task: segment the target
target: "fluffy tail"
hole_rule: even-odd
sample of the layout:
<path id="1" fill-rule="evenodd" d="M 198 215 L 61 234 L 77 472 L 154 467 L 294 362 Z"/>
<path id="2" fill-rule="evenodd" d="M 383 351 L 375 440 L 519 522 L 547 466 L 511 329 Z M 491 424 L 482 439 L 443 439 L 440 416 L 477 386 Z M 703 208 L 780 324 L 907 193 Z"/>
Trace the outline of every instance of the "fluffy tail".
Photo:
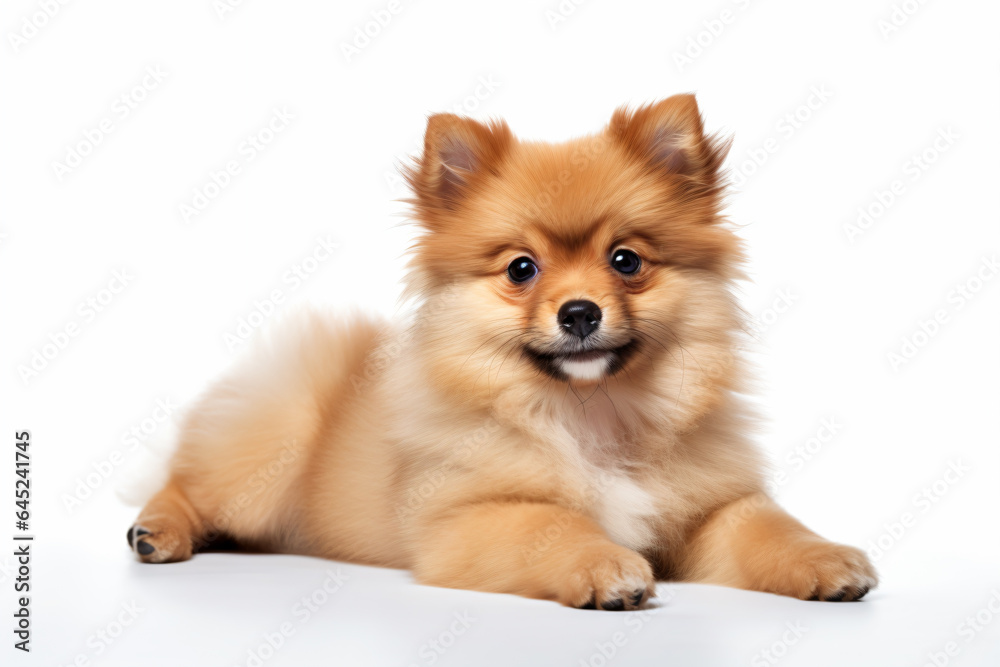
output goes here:
<path id="1" fill-rule="evenodd" d="M 321 434 L 329 427 L 352 390 L 351 377 L 363 373 L 363 365 L 379 332 L 379 322 L 355 316 L 348 321 L 304 310 L 285 319 L 273 332 L 260 338 L 239 364 L 193 404 L 184 420 L 169 465 L 163 461 L 169 448 L 150 449 L 149 467 L 160 470 L 159 479 L 134 477 L 120 495 L 130 501 L 144 500 L 169 479 L 180 488 L 209 529 L 241 539 L 272 540 L 291 519 L 294 503 L 285 502 L 288 492 L 296 486 Z"/>

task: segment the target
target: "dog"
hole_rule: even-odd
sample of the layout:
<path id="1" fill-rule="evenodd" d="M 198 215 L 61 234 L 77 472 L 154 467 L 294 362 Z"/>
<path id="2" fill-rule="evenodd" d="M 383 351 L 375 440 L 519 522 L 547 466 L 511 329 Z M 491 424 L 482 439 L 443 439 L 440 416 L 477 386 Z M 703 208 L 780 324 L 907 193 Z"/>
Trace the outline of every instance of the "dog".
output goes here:
<path id="1" fill-rule="evenodd" d="M 704 582 L 813 600 L 858 600 L 877 584 L 876 571 L 861 550 L 824 540 L 777 506 L 765 491 L 763 457 L 751 440 L 756 418 L 741 397 L 750 384 L 740 351 L 747 324 L 732 289 L 743 278 L 743 245 L 722 215 L 727 141 L 706 133 L 694 95 L 677 95 L 646 106 L 619 108 L 598 134 L 559 144 L 519 141 L 503 121 L 480 122 L 446 113 L 429 117 L 422 154 L 404 169 L 417 234 L 404 282 L 413 315 L 400 323 L 308 313 L 290 321 L 198 400 L 185 419 L 166 484 L 143 509 L 126 537 L 140 561 L 157 564 L 184 560 L 221 538 L 246 548 L 410 569 L 419 583 L 552 600 L 571 607 L 629 611 L 645 604 L 658 580 Z"/>

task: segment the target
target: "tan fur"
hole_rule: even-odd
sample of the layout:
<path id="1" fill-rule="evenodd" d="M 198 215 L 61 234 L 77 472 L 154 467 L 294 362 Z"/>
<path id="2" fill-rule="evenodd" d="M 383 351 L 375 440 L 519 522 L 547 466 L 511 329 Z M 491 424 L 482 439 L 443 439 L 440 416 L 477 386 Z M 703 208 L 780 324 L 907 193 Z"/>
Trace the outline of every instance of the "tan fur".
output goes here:
<path id="1" fill-rule="evenodd" d="M 653 576 L 703 581 L 806 598 L 856 599 L 877 583 L 874 571 L 859 551 L 822 540 L 779 509 L 762 493 L 761 456 L 749 439 L 754 423 L 738 394 L 747 388 L 738 349 L 745 324 L 730 289 L 741 276 L 741 245 L 721 216 L 723 142 L 705 135 L 694 97 L 683 94 L 637 110 L 619 109 L 603 133 L 557 145 L 517 141 L 502 121 L 486 125 L 447 114 L 430 117 L 422 158 L 408 171 L 418 235 L 407 280 L 407 292 L 417 305 L 412 321 L 389 325 L 359 318 L 340 326 L 318 315 L 303 316 L 204 396 L 186 421 L 168 484 L 141 513 L 129 540 L 145 562 L 181 561 L 216 538 L 227 536 L 251 547 L 412 569 L 421 583 L 550 598 L 568 605 L 634 609 L 652 592 Z M 532 355 L 555 353 L 566 339 L 555 316 L 563 302 L 593 300 L 604 314 L 591 342 L 623 352 L 621 369 L 591 382 L 560 377 Z M 643 263 L 639 273 L 626 277 L 609 267 L 609 254 L 622 247 L 639 254 Z M 541 269 L 531 282 L 517 285 L 507 274 L 508 263 L 526 255 Z"/>

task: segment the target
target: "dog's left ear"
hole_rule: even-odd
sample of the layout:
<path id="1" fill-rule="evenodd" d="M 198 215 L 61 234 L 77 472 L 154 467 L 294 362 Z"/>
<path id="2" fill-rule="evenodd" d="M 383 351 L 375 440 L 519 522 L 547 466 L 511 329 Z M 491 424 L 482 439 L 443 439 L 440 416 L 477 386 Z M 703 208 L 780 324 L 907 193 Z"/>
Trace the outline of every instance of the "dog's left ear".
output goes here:
<path id="1" fill-rule="evenodd" d="M 701 116 L 694 94 L 681 94 L 632 110 L 624 106 L 616 110 L 608 127 L 608 133 L 634 155 L 645 161 L 654 169 L 665 174 L 680 174 L 699 180 L 713 180 L 728 150 L 728 145 L 705 137 Z"/>
<path id="2" fill-rule="evenodd" d="M 499 164 L 513 139 L 512 134 L 504 121 L 493 121 L 487 124 L 452 114 L 436 114 L 429 117 L 425 138 L 424 152 L 414 167 L 408 171 L 407 178 L 417 197 L 417 203 L 425 210 L 458 208 L 478 182 Z"/>

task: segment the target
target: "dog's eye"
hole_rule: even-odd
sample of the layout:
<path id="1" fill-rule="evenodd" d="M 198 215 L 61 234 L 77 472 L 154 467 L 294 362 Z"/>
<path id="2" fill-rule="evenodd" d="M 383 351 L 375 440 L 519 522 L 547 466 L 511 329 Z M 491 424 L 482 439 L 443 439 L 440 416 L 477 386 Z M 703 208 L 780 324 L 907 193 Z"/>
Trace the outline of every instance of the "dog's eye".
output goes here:
<path id="1" fill-rule="evenodd" d="M 641 261 L 638 255 L 631 250 L 623 249 L 617 249 L 612 255 L 611 264 L 614 269 L 622 274 L 629 275 L 635 274 L 641 268 Z"/>
<path id="2" fill-rule="evenodd" d="M 511 262 L 507 270 L 508 275 L 511 280 L 516 283 L 522 283 L 532 279 L 538 273 L 538 269 L 535 263 L 529 257 L 520 257 Z"/>

